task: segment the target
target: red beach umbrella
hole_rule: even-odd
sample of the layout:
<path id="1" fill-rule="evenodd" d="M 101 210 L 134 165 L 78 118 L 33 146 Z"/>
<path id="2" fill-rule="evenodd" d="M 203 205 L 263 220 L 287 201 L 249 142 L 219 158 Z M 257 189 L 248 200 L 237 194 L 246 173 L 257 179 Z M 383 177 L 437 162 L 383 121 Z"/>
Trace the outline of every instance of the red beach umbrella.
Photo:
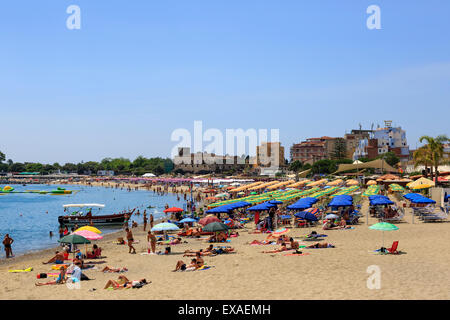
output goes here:
<path id="1" fill-rule="evenodd" d="M 182 212 L 183 210 L 183 209 L 175 207 L 171 207 L 171 208 L 166 209 L 162 212 L 167 213 L 178 212 Z"/>
<path id="2" fill-rule="evenodd" d="M 210 223 L 217 222 L 222 222 L 217 217 L 213 216 L 210 216 L 200 219 L 198 223 L 204 226 L 205 226 Z"/>

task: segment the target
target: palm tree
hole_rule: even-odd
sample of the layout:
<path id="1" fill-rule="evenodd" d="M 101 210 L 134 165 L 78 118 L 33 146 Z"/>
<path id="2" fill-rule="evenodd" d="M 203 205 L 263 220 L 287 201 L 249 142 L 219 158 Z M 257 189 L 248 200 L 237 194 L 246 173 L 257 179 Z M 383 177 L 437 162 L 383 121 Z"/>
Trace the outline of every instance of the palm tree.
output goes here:
<path id="1" fill-rule="evenodd" d="M 428 169 L 431 164 L 431 159 L 430 155 L 426 146 L 423 146 L 414 151 L 413 158 L 415 166 L 415 168 L 421 165 L 423 165 L 425 168 L 426 175 L 428 175 Z"/>
<path id="2" fill-rule="evenodd" d="M 444 152 L 444 144 L 450 140 L 446 135 L 440 135 L 435 138 L 428 136 L 424 136 L 420 137 L 419 141 L 423 143 L 424 139 L 427 143 L 424 147 L 427 151 L 428 157 L 430 158 L 432 167 L 434 167 L 435 179 L 436 186 L 438 182 L 438 166 L 445 163 Z"/>

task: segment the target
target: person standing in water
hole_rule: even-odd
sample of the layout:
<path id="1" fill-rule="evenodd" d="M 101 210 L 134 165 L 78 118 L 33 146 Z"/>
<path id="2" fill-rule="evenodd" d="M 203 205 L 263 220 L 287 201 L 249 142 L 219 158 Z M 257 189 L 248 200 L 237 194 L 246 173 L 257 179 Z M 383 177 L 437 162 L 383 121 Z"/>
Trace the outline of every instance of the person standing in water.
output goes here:
<path id="1" fill-rule="evenodd" d="M 9 235 L 10 234 L 6 234 L 4 239 L 3 242 L 4 247 L 6 255 L 6 258 L 13 257 L 14 257 L 12 250 L 12 246 L 11 246 L 14 241 Z"/>

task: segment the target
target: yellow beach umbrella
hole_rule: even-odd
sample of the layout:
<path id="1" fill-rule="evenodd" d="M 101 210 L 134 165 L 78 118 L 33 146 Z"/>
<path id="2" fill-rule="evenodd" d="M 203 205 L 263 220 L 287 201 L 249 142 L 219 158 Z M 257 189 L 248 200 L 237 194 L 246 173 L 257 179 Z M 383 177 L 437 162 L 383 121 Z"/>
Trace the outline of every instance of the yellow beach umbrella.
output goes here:
<path id="1" fill-rule="evenodd" d="M 435 186 L 435 183 L 431 180 L 423 177 L 417 180 L 407 184 L 408 187 L 412 189 L 416 189 L 414 188 L 421 185 L 426 185 L 430 186 L 428 187 L 427 188 Z"/>
<path id="2" fill-rule="evenodd" d="M 418 190 L 425 189 L 433 187 L 432 186 L 428 184 L 422 184 L 412 187 L 413 190 Z"/>
<path id="3" fill-rule="evenodd" d="M 367 182 L 367 185 L 375 185 L 378 183 L 374 180 L 371 180 Z"/>
<path id="4" fill-rule="evenodd" d="M 85 230 L 99 234 L 103 233 L 98 229 L 94 227 L 90 226 L 85 226 L 81 227 L 74 231 L 76 232 Z"/>

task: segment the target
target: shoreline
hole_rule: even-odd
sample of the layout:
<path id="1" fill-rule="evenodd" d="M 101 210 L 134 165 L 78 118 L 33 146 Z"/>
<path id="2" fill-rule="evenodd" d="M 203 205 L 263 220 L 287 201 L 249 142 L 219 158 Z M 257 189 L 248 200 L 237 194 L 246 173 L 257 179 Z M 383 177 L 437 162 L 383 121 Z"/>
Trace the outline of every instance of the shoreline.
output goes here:
<path id="1" fill-rule="evenodd" d="M 397 224 L 400 230 L 384 233 L 384 245 L 389 248 L 394 241 L 399 241 L 398 249 L 403 253 L 396 255 L 380 255 L 373 252 L 382 245 L 383 233 L 367 228 L 379 220 L 369 216 L 367 226 L 365 215 L 360 220 L 360 224 L 349 230 L 322 230 L 320 225 L 308 228 L 290 228 L 287 235 L 299 241 L 300 245 L 310 245 L 314 242 L 303 241 L 300 237 L 314 231 L 328 235 L 322 242 L 332 243 L 336 248 L 318 249 L 301 248 L 302 256 L 287 256 L 283 253 L 261 253 L 264 251 L 278 249 L 280 245 L 248 245 L 253 240 L 266 240 L 267 234 L 253 234 L 249 232 L 255 228 L 253 221 L 246 225 L 244 229 L 238 229 L 239 235 L 226 244 L 235 248 L 235 253 L 204 257 L 205 263 L 213 268 L 204 271 L 188 272 L 171 272 L 179 260 L 189 263 L 191 257 L 183 257 L 185 250 L 203 250 L 210 244 L 201 239 L 183 237 L 183 244 L 171 245 L 172 251 L 170 255 L 147 255 L 146 233 L 140 225 L 132 230 L 134 239 L 139 240 L 134 246 L 138 254 L 128 254 L 128 246 L 113 244 L 117 237 L 126 235 L 122 229 L 107 235 L 101 240 L 96 242 L 102 249 L 105 263 L 83 271 L 92 281 L 82 281 L 80 290 L 70 290 L 64 285 L 37 287 L 33 283 L 43 280 L 36 279 L 36 273 L 51 272 L 51 266 L 41 264 L 53 256 L 53 249 L 43 250 L 0 262 L 0 270 L 4 275 L 4 284 L 0 289 L 0 295 L 3 299 L 104 300 L 171 300 L 176 299 L 209 300 L 225 299 L 268 300 L 279 299 L 298 300 L 321 299 L 344 300 L 392 300 L 415 299 L 422 300 L 450 298 L 450 271 L 447 266 L 450 256 L 447 244 L 450 240 L 449 221 L 438 223 L 411 222 L 412 210 L 408 207 L 402 223 Z M 152 282 L 140 289 L 122 290 L 103 290 L 104 286 L 108 280 L 117 278 L 119 274 L 100 272 L 104 266 L 129 268 L 123 275 L 132 280 L 144 278 Z M 371 266 L 378 266 L 381 271 L 381 290 L 371 290 L 367 285 L 370 274 L 367 270 Z M 34 271 L 23 273 L 9 273 L 8 269 L 24 269 L 32 266 Z M 368 200 L 364 198 L 361 210 L 362 214 L 368 214 Z M 157 250 L 163 250 L 168 245 L 157 245 Z"/>
<path id="2" fill-rule="evenodd" d="M 35 256 L 39 256 L 44 253 L 48 253 L 49 255 L 53 255 L 55 251 L 62 247 L 57 243 L 55 245 L 47 248 L 36 249 L 32 249 L 16 254 L 11 258 L 7 258 L 4 256 L 4 252 L 2 252 L 2 257 L 0 257 L 0 266 L 6 264 L 10 261 L 13 262 L 19 262 L 22 260 L 26 260 L 24 257 L 34 258 Z M 116 234 L 123 233 L 125 229 L 122 227 L 118 227 L 117 230 L 102 234 L 104 237 L 101 241 L 107 238 L 111 237 Z M 108 186 L 94 184 L 92 185 L 77 183 L 66 184 L 54 183 L 60 185 L 81 185 L 89 187 L 99 187 L 108 188 Z M 153 219 L 155 225 L 167 219 L 168 218 L 162 217 Z M 140 191 L 153 191 L 143 187 L 135 191 L 133 189 L 129 192 Z M 55 234 L 53 238 L 59 240 L 59 235 Z M 138 228 L 143 226 L 143 223 L 138 223 Z M 176 193 L 167 193 L 173 195 Z M 151 225 L 148 222 L 147 226 Z M 109 188 L 113 188 L 111 185 Z M 13 251 L 14 253 L 14 246 Z"/>

